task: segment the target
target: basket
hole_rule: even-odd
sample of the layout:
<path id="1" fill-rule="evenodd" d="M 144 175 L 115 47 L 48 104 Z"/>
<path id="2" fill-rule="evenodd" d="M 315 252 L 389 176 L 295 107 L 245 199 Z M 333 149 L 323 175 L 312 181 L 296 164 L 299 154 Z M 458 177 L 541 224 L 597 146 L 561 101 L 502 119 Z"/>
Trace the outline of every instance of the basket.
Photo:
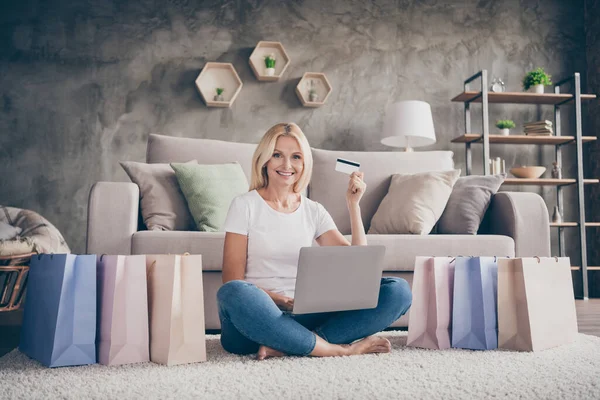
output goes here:
<path id="1" fill-rule="evenodd" d="M 38 253 L 29 253 L 20 255 L 4 256 L 0 256 L 0 312 L 4 312 L 16 310 L 20 308 L 25 297 L 26 288 L 29 266 L 23 264 L 29 264 L 31 257 Z"/>

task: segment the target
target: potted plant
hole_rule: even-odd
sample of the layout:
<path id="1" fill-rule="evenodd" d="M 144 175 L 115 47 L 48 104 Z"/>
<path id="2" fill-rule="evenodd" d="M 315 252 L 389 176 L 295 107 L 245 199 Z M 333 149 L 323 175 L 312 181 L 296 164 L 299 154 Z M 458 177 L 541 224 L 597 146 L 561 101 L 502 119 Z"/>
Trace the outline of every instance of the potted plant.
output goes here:
<path id="1" fill-rule="evenodd" d="M 265 72 L 267 76 L 274 76 L 275 72 L 275 66 L 276 62 L 275 55 L 271 53 L 264 58 L 265 62 L 265 66 L 266 68 Z"/>
<path id="2" fill-rule="evenodd" d="M 224 99 L 223 95 L 222 95 L 225 90 L 224 88 L 216 88 L 216 93 L 218 93 L 214 96 L 214 100 L 217 101 L 224 101 Z"/>
<path id="3" fill-rule="evenodd" d="M 499 128 L 502 135 L 509 135 L 509 130 L 515 127 L 515 125 L 514 121 L 510 120 L 498 120 L 495 127 Z"/>
<path id="4" fill-rule="evenodd" d="M 546 73 L 543 68 L 539 67 L 534 70 L 527 73 L 523 79 L 523 89 L 527 92 L 530 88 L 534 88 L 534 93 L 544 93 L 544 86 L 552 85 L 551 76 Z"/>
<path id="5" fill-rule="evenodd" d="M 318 95 L 317 91 L 315 87 L 314 81 L 311 79 L 309 82 L 309 91 L 308 89 L 309 101 L 312 102 L 317 102 L 318 100 Z"/>

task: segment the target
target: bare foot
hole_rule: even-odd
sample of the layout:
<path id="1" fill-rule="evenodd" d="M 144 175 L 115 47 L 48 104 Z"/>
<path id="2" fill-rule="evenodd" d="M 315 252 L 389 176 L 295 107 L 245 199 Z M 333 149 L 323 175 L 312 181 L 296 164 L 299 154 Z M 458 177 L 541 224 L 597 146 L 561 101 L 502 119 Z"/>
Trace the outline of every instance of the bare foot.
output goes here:
<path id="1" fill-rule="evenodd" d="M 388 339 L 384 338 L 384 337 L 372 335 L 352 344 L 348 348 L 350 355 L 366 354 L 373 353 L 389 353 L 391 350 L 391 344 Z"/>
<path id="2" fill-rule="evenodd" d="M 280 357 L 285 355 L 285 354 L 279 351 L 273 349 L 269 347 L 262 345 L 261 345 L 257 353 L 257 359 L 259 360 L 263 360 L 267 358 L 274 357 Z"/>

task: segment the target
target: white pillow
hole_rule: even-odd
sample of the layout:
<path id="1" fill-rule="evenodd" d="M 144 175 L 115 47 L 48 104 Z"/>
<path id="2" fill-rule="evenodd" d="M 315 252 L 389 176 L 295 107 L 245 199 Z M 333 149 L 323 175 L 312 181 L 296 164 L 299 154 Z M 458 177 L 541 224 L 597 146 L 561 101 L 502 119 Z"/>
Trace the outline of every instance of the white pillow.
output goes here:
<path id="1" fill-rule="evenodd" d="M 0 221 L 0 240 L 9 240 L 14 238 L 19 235 L 22 231 L 20 227 L 16 227 L 6 223 L 2 221 Z"/>
<path id="2" fill-rule="evenodd" d="M 398 174 L 392 175 L 391 183 L 387 194 L 382 201 L 373 217 L 368 234 L 417 234 L 424 235 L 429 234 L 442 214 L 452 192 L 452 189 L 460 174 L 460 169 L 451 171 L 431 172 L 412 174 Z"/>

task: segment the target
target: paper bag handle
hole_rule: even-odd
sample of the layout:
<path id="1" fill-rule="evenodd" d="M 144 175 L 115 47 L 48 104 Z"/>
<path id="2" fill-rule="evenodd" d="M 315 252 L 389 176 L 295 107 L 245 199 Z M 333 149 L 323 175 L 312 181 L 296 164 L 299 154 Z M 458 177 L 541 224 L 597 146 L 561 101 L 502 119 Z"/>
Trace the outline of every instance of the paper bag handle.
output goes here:
<path id="1" fill-rule="evenodd" d="M 452 258 L 452 260 L 448 263 L 453 263 L 456 259 L 458 257 L 463 257 L 462 255 L 458 255 L 458 256 Z M 468 256 L 471 257 L 473 256 Z"/>
<path id="2" fill-rule="evenodd" d="M 532 258 L 536 258 L 539 264 L 540 262 L 541 264 L 541 260 L 539 256 L 535 256 Z M 554 258 L 557 263 L 559 262 L 559 258 L 557 256 L 555 256 L 551 258 Z"/>
<path id="3" fill-rule="evenodd" d="M 44 254 L 48 254 L 46 253 L 38 253 L 37 259 L 40 260 L 41 260 L 41 258 Z M 53 257 L 54 253 L 52 253 L 54 252 L 50 253 L 50 258 L 53 259 Z"/>

